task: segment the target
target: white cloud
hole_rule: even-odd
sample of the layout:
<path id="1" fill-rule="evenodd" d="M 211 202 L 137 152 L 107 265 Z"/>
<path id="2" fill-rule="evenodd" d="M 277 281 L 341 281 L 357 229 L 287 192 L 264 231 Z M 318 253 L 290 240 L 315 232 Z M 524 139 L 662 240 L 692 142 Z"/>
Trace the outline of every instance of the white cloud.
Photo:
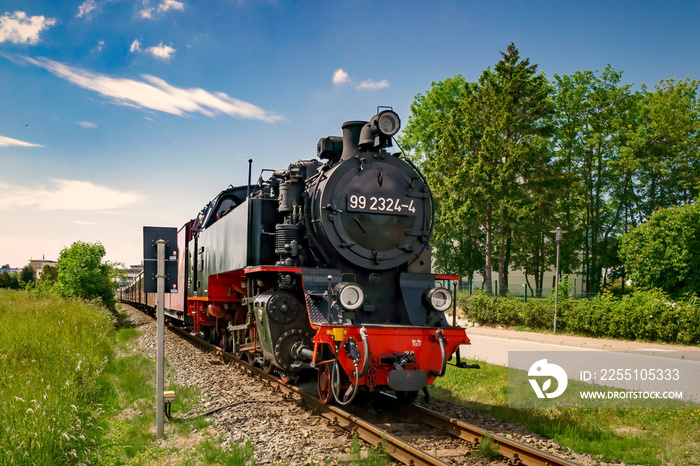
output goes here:
<path id="1" fill-rule="evenodd" d="M 349 81 L 349 75 L 342 69 L 337 69 L 333 75 L 333 82 L 335 85 L 339 85 L 350 82 Z"/>
<path id="2" fill-rule="evenodd" d="M 23 186 L 16 186 L 0 183 L 0 210 L 8 210 L 25 207 L 34 207 L 39 211 L 58 210 L 91 211 L 101 211 L 121 208 L 137 202 L 141 197 L 136 193 L 120 191 L 83 181 L 51 179 L 51 185 L 34 188 L 30 188 Z"/>
<path id="3" fill-rule="evenodd" d="M 387 79 L 378 82 L 371 79 L 368 79 L 356 85 L 356 90 L 376 90 L 391 87 Z M 335 86 L 346 84 L 350 84 L 354 82 L 349 76 L 347 72 L 346 72 L 341 68 L 334 72 L 333 77 L 333 82 Z"/>
<path id="4" fill-rule="evenodd" d="M 185 3 L 174 0 L 163 0 L 159 3 L 157 8 L 152 7 L 150 0 L 142 0 L 143 8 L 138 12 L 139 16 L 143 19 L 154 19 L 154 11 L 157 11 L 157 13 L 164 13 L 170 10 L 175 10 L 184 11 Z"/>
<path id="5" fill-rule="evenodd" d="M 152 56 L 161 60 L 168 61 L 177 50 L 169 46 L 165 45 L 161 42 L 156 46 L 147 47 L 143 52 L 152 55 Z M 130 53 L 142 52 L 141 43 L 136 38 L 132 43 L 129 49 Z"/>
<path id="6" fill-rule="evenodd" d="M 12 138 L 6 137 L 0 135 L 0 147 L 20 146 L 21 147 L 43 147 L 43 145 L 26 142 Z"/>
<path id="7" fill-rule="evenodd" d="M 76 123 L 83 128 L 92 129 L 97 128 L 98 126 L 98 124 L 93 122 L 84 121 L 80 121 Z"/>
<path id="8" fill-rule="evenodd" d="M 93 52 L 101 53 L 103 50 L 105 42 L 104 40 L 100 40 L 99 39 L 98 44 L 93 50 Z"/>
<path id="9" fill-rule="evenodd" d="M 149 75 L 141 75 L 143 81 L 113 77 L 76 68 L 44 58 L 35 59 L 28 57 L 22 57 L 28 62 L 45 69 L 57 76 L 83 88 L 94 91 L 120 105 L 160 111 L 180 116 L 195 113 L 200 113 L 207 116 L 214 116 L 218 114 L 224 114 L 237 118 L 256 119 L 269 122 L 282 121 L 282 117 L 250 103 L 229 96 L 222 92 L 209 92 L 200 88 L 178 88 L 157 77 Z"/>
<path id="10" fill-rule="evenodd" d="M 79 10 L 77 14 L 76 15 L 78 18 L 86 16 L 90 14 L 97 6 L 95 0 L 87 0 L 79 6 Z"/>
<path id="11" fill-rule="evenodd" d="M 174 0 L 163 0 L 158 7 L 158 12 L 166 12 L 171 9 L 183 11 L 184 9 L 184 3 Z"/>
<path id="12" fill-rule="evenodd" d="M 88 225 L 92 226 L 94 225 L 98 225 L 98 223 L 90 221 L 86 221 L 74 220 L 73 223 L 81 225 Z"/>
<path id="13" fill-rule="evenodd" d="M 46 18 L 43 16 L 37 16 L 27 17 L 26 13 L 21 11 L 17 11 L 12 14 L 6 12 L 0 19 L 0 43 L 7 41 L 17 44 L 29 44 L 33 45 L 39 43 L 39 36 L 41 32 L 56 24 L 56 19 L 52 18 Z"/>
<path id="14" fill-rule="evenodd" d="M 362 90 L 368 89 L 371 90 L 376 90 L 390 87 L 388 80 L 384 80 L 377 82 L 371 79 L 369 79 L 360 83 L 357 87 L 357 89 Z"/>
<path id="15" fill-rule="evenodd" d="M 150 54 L 159 59 L 166 61 L 170 59 L 175 50 L 174 48 L 164 45 L 162 42 L 157 46 L 148 47 L 145 51 Z"/>

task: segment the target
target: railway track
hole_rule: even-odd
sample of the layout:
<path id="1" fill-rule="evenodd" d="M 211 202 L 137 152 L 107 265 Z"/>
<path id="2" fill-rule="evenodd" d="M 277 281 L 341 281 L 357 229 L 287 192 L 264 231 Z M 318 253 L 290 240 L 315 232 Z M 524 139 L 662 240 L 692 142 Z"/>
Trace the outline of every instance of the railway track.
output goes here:
<path id="1" fill-rule="evenodd" d="M 355 434 L 364 441 L 376 446 L 383 444 L 386 451 L 394 460 L 407 465 L 448 465 L 450 460 L 443 457 L 436 451 L 434 455 L 412 445 L 409 441 L 413 435 L 407 432 L 403 422 L 397 422 L 390 426 L 378 418 L 373 422 L 350 412 L 333 405 L 324 404 L 315 396 L 304 391 L 297 386 L 286 384 L 276 377 L 193 335 L 181 328 L 170 325 L 170 330 L 204 350 L 215 353 L 223 360 L 240 366 L 253 376 L 260 379 L 273 386 L 287 398 L 305 406 L 327 419 L 333 424 Z M 450 456 L 458 455 L 464 458 L 472 451 L 478 449 L 479 442 L 486 436 L 490 437 L 498 448 L 498 453 L 505 458 L 508 464 L 531 466 L 576 466 L 576 463 L 536 449 L 462 421 L 448 417 L 426 408 L 411 404 L 399 404 L 394 396 L 380 393 L 374 404 L 383 406 L 385 411 L 397 412 L 406 418 L 438 430 L 462 442 L 458 448 L 449 452 Z"/>

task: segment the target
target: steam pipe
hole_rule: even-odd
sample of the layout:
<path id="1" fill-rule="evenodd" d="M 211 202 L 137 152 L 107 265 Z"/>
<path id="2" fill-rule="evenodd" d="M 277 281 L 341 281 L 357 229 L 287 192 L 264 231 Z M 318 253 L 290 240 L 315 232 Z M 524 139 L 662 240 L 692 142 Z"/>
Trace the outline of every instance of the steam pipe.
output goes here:
<path id="1" fill-rule="evenodd" d="M 336 357 L 332 364 L 330 375 L 330 390 L 337 403 L 342 406 L 347 406 L 353 401 L 359 390 L 359 374 L 357 370 L 353 371 L 356 374 L 354 387 L 350 398 L 346 401 L 341 401 L 339 386 L 340 384 L 340 375 L 339 371 L 342 366 L 340 366 L 338 358 L 339 354 L 339 349 L 336 353 Z M 337 383 L 334 384 L 336 374 L 338 374 L 338 378 Z M 357 368 L 357 361 L 355 361 L 355 365 Z"/>
<path id="2" fill-rule="evenodd" d="M 366 374 L 369 368 L 370 353 L 369 352 L 369 346 L 367 338 L 367 333 L 365 327 L 361 327 L 360 332 L 361 337 L 363 345 L 364 354 L 364 358 L 362 370 L 358 376 L 358 379 Z"/>
<path id="3" fill-rule="evenodd" d="M 437 338 L 439 343 L 441 352 L 442 362 L 441 370 L 438 376 L 442 376 L 445 374 L 447 362 L 447 358 L 446 354 L 444 337 L 441 329 L 438 329 L 436 333 Z"/>

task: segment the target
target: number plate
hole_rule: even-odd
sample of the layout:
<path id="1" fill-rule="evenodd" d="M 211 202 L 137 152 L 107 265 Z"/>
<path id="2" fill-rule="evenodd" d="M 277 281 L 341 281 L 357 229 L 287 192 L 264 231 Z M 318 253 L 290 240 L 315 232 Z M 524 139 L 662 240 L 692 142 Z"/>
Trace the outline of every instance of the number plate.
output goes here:
<path id="1" fill-rule="evenodd" d="M 385 214 L 404 216 L 412 215 L 416 213 L 416 201 L 413 199 L 395 197 L 397 198 L 359 194 L 352 193 L 347 195 L 347 211 L 354 212 Z"/>

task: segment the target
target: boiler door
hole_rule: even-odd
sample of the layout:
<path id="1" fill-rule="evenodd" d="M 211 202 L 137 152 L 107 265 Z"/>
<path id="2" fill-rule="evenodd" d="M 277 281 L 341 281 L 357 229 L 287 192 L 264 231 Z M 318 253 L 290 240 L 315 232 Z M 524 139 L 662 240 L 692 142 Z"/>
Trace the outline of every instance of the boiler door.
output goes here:
<path id="1" fill-rule="evenodd" d="M 320 181 L 312 195 L 312 226 L 344 260 L 356 266 L 374 270 L 386 270 L 415 260 L 427 243 L 431 229 L 432 201 L 428 187 L 412 166 L 393 156 L 375 158 L 371 152 L 362 157 L 346 160 L 327 172 L 324 180 Z"/>

